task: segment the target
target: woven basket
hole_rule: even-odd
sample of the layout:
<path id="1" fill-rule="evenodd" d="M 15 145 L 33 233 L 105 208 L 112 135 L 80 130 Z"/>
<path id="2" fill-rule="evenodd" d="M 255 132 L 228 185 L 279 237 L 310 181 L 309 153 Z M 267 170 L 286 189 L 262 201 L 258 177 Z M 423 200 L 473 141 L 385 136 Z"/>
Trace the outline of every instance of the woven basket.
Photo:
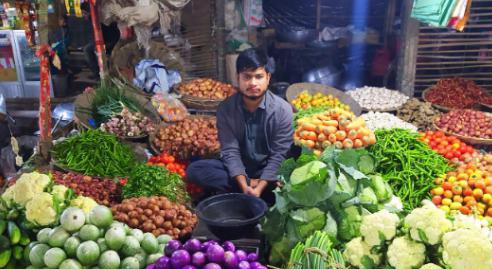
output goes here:
<path id="1" fill-rule="evenodd" d="M 186 82 L 182 82 L 181 84 L 175 85 L 173 91 L 177 93 L 180 97 L 180 101 L 188 108 L 199 110 L 212 111 L 216 111 L 219 105 L 226 98 L 222 99 L 211 99 L 200 97 L 198 97 L 186 94 L 182 94 L 179 90 L 180 87 L 182 83 L 188 83 Z M 192 79 L 188 80 L 192 82 Z"/>
<path id="2" fill-rule="evenodd" d="M 132 90 L 149 98 L 151 95 L 134 86 L 133 87 L 134 70 L 135 66 L 142 60 L 146 58 L 145 53 L 145 49 L 139 47 L 136 41 L 127 41 L 119 40 L 113 50 L 110 57 L 110 71 L 113 76 L 118 78 Z M 185 74 L 183 61 L 180 54 L 169 48 L 162 42 L 151 40 L 150 45 L 148 59 L 157 59 L 167 67 L 165 68 L 178 70 L 183 78 Z"/>
<path id="3" fill-rule="evenodd" d="M 84 92 L 76 97 L 74 102 L 75 108 L 74 122 L 79 126 L 79 130 L 88 129 L 92 129 L 96 128 L 89 123 L 89 119 L 93 118 L 92 114 L 90 111 L 92 101 L 95 95 L 95 92 Z M 150 100 L 149 100 L 143 96 L 132 91 L 123 91 L 124 95 L 134 98 L 140 108 L 142 115 L 147 117 L 157 126 L 161 121 L 160 117 L 158 113 L 152 104 Z M 140 140 L 144 139 L 149 135 L 140 135 L 142 136 L 124 137 L 120 137 L 121 139 L 128 140 Z"/>
<path id="4" fill-rule="evenodd" d="M 439 118 L 440 117 L 437 117 L 433 124 L 433 126 L 436 130 L 441 131 L 447 135 L 454 136 L 463 141 L 470 144 L 479 145 L 492 145 L 492 139 L 487 139 L 471 137 L 461 135 L 446 131 L 438 127 L 435 123 Z"/>
<path id="5" fill-rule="evenodd" d="M 163 122 L 156 128 L 155 132 L 151 133 L 149 136 L 149 146 L 152 152 L 157 155 L 161 153 L 161 151 L 153 142 L 155 138 L 157 132 L 159 132 L 160 128 L 164 128 L 173 124 L 175 123 L 165 123 Z M 217 151 L 209 154 L 205 156 L 191 156 L 188 154 L 184 152 L 180 152 L 179 156 L 175 156 L 180 160 L 185 161 L 189 160 L 193 157 L 210 158 L 218 158 L 220 154 L 220 150 Z M 187 117 L 190 118 L 215 118 L 215 116 L 203 115 L 191 115 Z"/>
<path id="6" fill-rule="evenodd" d="M 319 92 L 325 95 L 331 95 L 337 98 L 341 102 L 350 106 L 350 108 L 355 115 L 361 115 L 362 109 L 360 106 L 353 98 L 341 91 L 332 87 L 326 86 L 321 84 L 311 83 L 297 83 L 291 85 L 287 90 L 286 94 L 287 100 L 291 103 L 301 92 L 306 91 L 310 94 L 313 95 Z"/>

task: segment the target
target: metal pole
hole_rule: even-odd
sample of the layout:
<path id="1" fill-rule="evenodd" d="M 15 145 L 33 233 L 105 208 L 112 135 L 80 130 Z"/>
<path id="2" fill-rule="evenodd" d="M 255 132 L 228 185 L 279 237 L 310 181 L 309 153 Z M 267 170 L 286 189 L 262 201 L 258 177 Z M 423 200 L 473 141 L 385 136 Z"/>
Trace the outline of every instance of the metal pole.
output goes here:
<path id="1" fill-rule="evenodd" d="M 103 84 L 107 75 L 106 70 L 107 72 L 106 61 L 106 54 L 105 45 L 100 24 L 99 21 L 97 9 L 97 4 L 96 0 L 89 0 L 90 8 L 90 12 L 94 35 L 94 39 L 98 64 L 100 71 L 100 75 L 101 81 Z"/>

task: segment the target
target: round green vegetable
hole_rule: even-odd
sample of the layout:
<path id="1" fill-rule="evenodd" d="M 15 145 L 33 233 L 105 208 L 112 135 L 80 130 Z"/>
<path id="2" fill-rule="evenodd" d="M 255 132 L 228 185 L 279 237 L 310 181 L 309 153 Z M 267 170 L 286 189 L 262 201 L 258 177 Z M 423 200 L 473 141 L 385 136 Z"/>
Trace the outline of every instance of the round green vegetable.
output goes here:
<path id="1" fill-rule="evenodd" d="M 147 265 L 157 262 L 158 259 L 164 255 L 162 254 L 158 253 L 156 254 L 152 254 L 147 257 Z"/>
<path id="2" fill-rule="evenodd" d="M 98 265 L 101 269 L 118 269 L 120 265 L 120 258 L 117 252 L 116 252 L 112 250 L 109 250 L 103 253 L 102 253 L 99 260 Z"/>
<path id="3" fill-rule="evenodd" d="M 80 242 L 79 238 L 72 236 L 66 240 L 64 245 L 64 249 L 68 257 L 75 257 L 78 246 L 79 248 Z"/>
<path id="4" fill-rule="evenodd" d="M 82 269 L 82 265 L 76 260 L 72 259 L 67 259 L 60 264 L 59 269 Z"/>
<path id="5" fill-rule="evenodd" d="M 172 241 L 172 237 L 166 234 L 165 234 L 158 236 L 157 239 L 160 245 L 161 244 L 167 244 L 171 239 Z"/>
<path id="6" fill-rule="evenodd" d="M 70 207 L 63 211 L 63 212 L 60 218 L 60 223 L 63 228 L 67 231 L 70 232 L 74 232 L 79 230 L 85 223 L 85 214 L 81 209 L 74 207 Z"/>
<path id="7" fill-rule="evenodd" d="M 111 210 L 107 207 L 99 205 L 93 208 L 90 213 L 89 216 L 91 223 L 95 225 L 99 228 L 105 228 L 110 226 L 113 221 L 113 218 Z"/>
<path id="8" fill-rule="evenodd" d="M 40 243 L 40 244 L 35 245 L 32 249 L 29 254 L 29 260 L 32 265 L 36 267 L 41 267 L 45 266 L 44 261 L 44 257 L 45 253 L 51 248 L 46 244 L 44 244 Z"/>
<path id="9" fill-rule="evenodd" d="M 141 269 L 145 268 L 146 264 L 147 256 L 145 253 L 139 253 L 133 256 L 138 260 L 139 264 L 139 268 Z"/>
<path id="10" fill-rule="evenodd" d="M 139 261 L 134 257 L 127 257 L 122 261 L 120 269 L 139 269 L 140 267 Z"/>
<path id="11" fill-rule="evenodd" d="M 97 263 L 100 254 L 100 250 L 99 247 L 96 242 L 92 241 L 87 241 L 82 243 L 81 243 L 79 247 L 77 249 L 76 255 L 78 260 L 80 261 L 82 265 L 92 265 Z"/>
<path id="12" fill-rule="evenodd" d="M 51 228 L 45 228 L 41 230 L 40 230 L 37 235 L 37 241 L 40 243 L 48 243 L 49 235 L 52 230 Z"/>
<path id="13" fill-rule="evenodd" d="M 79 234 L 79 236 L 82 241 L 87 241 L 91 240 L 94 241 L 98 239 L 100 235 L 100 231 L 99 230 L 95 225 L 90 224 L 86 224 L 80 229 Z"/>
<path id="14" fill-rule="evenodd" d="M 138 241 L 135 237 L 131 236 L 127 236 L 123 245 L 120 252 L 126 256 L 132 256 L 138 253 L 140 249 L 140 245 Z"/>
<path id="15" fill-rule="evenodd" d="M 70 234 L 60 226 L 58 226 L 50 231 L 49 235 L 48 244 L 52 247 L 63 247 L 63 246 L 65 242 L 70 236 Z"/>
<path id="16" fill-rule="evenodd" d="M 142 249 L 146 251 L 148 254 L 152 254 L 157 252 L 159 247 L 158 242 L 154 235 L 150 233 L 145 233 L 142 240 L 141 245 Z"/>
<path id="17" fill-rule="evenodd" d="M 67 257 L 64 251 L 60 248 L 52 248 L 47 251 L 44 256 L 44 264 L 49 268 L 58 268 L 60 265 Z"/>
<path id="18" fill-rule="evenodd" d="M 140 243 L 142 241 L 144 237 L 144 232 L 143 234 L 142 230 L 138 229 L 132 229 L 130 235 L 134 236 Z"/>
<path id="19" fill-rule="evenodd" d="M 126 238 L 126 234 L 124 228 L 115 226 L 110 228 L 109 228 L 105 235 L 106 245 L 107 243 L 108 248 L 109 248 L 113 250 L 118 250 L 122 247 L 124 243 Z"/>
<path id="20" fill-rule="evenodd" d="M 104 252 L 104 251 L 108 250 L 108 247 L 105 239 L 103 238 L 99 238 L 98 240 L 97 238 L 97 243 L 99 247 L 100 251 L 100 252 Z"/>

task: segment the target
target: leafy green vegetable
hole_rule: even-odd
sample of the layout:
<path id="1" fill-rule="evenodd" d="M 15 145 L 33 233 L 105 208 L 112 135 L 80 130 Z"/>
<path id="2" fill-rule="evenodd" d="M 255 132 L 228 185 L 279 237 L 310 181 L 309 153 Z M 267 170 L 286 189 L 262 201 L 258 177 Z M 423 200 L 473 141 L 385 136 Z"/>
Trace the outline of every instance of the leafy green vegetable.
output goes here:
<path id="1" fill-rule="evenodd" d="M 356 206 L 351 206 L 344 209 L 339 216 L 339 232 L 338 234 L 341 239 L 347 241 L 351 240 L 353 238 L 360 236 L 360 231 L 359 229 L 362 221 L 362 217 L 359 210 Z"/>
<path id="2" fill-rule="evenodd" d="M 290 180 L 292 185 L 296 185 L 304 183 L 308 181 L 323 181 L 325 178 L 327 173 L 326 170 L 327 165 L 323 162 L 314 160 L 300 167 L 295 169 L 290 176 Z"/>
<path id="3" fill-rule="evenodd" d="M 98 125 L 107 121 L 115 115 L 120 113 L 125 106 L 132 112 L 138 112 L 139 110 L 138 102 L 133 98 L 125 95 L 124 90 L 119 89 L 115 86 L 111 84 L 102 84 L 95 90 L 95 94 L 93 98 L 91 103 L 91 107 L 92 115 L 96 121 Z"/>
<path id="4" fill-rule="evenodd" d="M 137 167 L 129 176 L 127 184 L 123 186 L 123 194 L 124 198 L 138 197 L 163 196 L 174 202 L 186 202 L 189 198 L 187 193 L 185 190 L 185 185 L 180 176 L 167 170 L 164 167 L 152 165 L 142 164 Z"/>
<path id="5" fill-rule="evenodd" d="M 302 269 L 311 268 L 315 269 L 328 268 L 332 268 L 330 262 L 332 260 L 336 260 L 339 262 L 344 263 L 342 256 L 335 253 L 335 257 L 331 256 L 333 252 L 331 252 L 332 243 L 328 234 L 321 231 L 317 231 L 306 239 L 305 243 L 299 242 L 292 251 L 290 257 L 288 264 L 288 269 Z"/>
<path id="6" fill-rule="evenodd" d="M 390 200 L 392 198 L 393 194 L 391 187 L 380 175 L 370 175 L 371 182 L 371 186 L 373 189 L 377 197 L 379 202 L 386 202 Z"/>

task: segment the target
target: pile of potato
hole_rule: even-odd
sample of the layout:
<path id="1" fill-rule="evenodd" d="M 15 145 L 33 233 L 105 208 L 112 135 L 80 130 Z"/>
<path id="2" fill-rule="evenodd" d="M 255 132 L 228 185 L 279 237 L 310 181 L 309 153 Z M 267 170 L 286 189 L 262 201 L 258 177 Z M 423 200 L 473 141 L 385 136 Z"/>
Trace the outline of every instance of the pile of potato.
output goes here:
<path id="1" fill-rule="evenodd" d="M 207 78 L 199 78 L 185 83 L 181 83 L 178 88 L 178 91 L 182 94 L 213 100 L 222 100 L 236 92 L 233 86 L 222 82 Z"/>
<path id="2" fill-rule="evenodd" d="M 216 117 L 189 117 L 175 124 L 161 127 L 157 132 L 153 142 L 156 147 L 162 152 L 166 152 L 174 156 L 185 158 L 193 156 L 200 156 L 204 157 L 217 152 L 220 150 L 220 145 L 218 139 L 218 132 L 216 126 Z"/>
<path id="3" fill-rule="evenodd" d="M 197 216 L 190 211 L 183 205 L 173 203 L 165 197 L 151 196 L 153 197 L 143 197 L 126 199 L 120 204 L 112 206 L 112 210 L 115 220 L 128 224 L 130 227 L 140 229 L 145 232 L 149 232 L 157 236 L 163 234 L 167 234 L 176 239 L 190 234 L 197 223 Z"/>

